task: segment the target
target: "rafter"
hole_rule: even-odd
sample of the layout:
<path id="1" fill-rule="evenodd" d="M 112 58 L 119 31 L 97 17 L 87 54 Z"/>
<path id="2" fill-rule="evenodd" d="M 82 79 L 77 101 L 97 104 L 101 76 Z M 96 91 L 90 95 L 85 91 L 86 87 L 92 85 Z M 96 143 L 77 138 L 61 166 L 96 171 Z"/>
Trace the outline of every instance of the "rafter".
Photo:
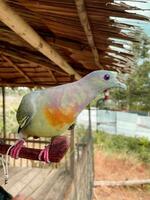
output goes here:
<path id="1" fill-rule="evenodd" d="M 48 72 L 51 76 L 54 82 L 57 83 L 57 80 L 53 73 L 50 69 L 47 69 Z"/>
<path id="2" fill-rule="evenodd" d="M 0 3 L 0 20 L 15 32 L 32 46 L 35 48 L 55 63 L 66 72 L 70 75 L 74 75 L 77 80 L 81 78 L 80 76 L 67 62 L 57 51 L 44 40 L 41 37 L 38 33 L 34 31 L 32 27 L 21 18 L 5 1 L 1 0 Z"/>
<path id="3" fill-rule="evenodd" d="M 6 56 L 2 56 L 2 58 L 14 68 L 28 81 L 31 82 L 33 82 L 31 78 L 27 75 L 25 74 L 27 73 L 25 73 L 15 64 L 7 57 Z"/>
<path id="4" fill-rule="evenodd" d="M 39 60 L 37 55 L 35 55 L 30 52 L 30 54 L 27 53 L 27 52 L 19 50 L 18 48 L 17 53 L 10 49 L 9 50 L 9 46 L 6 50 L 6 48 L 3 49 L 1 46 L 1 49 L 0 54 L 3 55 L 9 56 L 24 62 L 26 62 L 30 64 L 30 63 L 32 64 L 36 64 L 46 69 L 47 70 L 55 71 L 56 72 L 62 74 L 66 74 L 65 72 L 60 69 L 56 66 L 54 66 L 50 63 L 49 63 L 45 60 L 47 59 Z"/>
<path id="5" fill-rule="evenodd" d="M 49 82 L 44 82 L 36 83 L 38 82 L 32 83 L 25 83 L 27 82 L 21 83 L 16 83 L 11 81 L 10 83 L 8 80 L 6 81 L 1 80 L 0 85 L 1 88 L 2 86 L 9 87 L 19 87 L 17 86 L 24 87 L 30 87 L 32 88 L 36 86 L 39 87 L 44 87 L 57 86 L 58 84 L 59 83 Z M 62 84 L 69 83 L 72 81 L 65 82 L 67 81 L 59 81 L 60 86 Z"/>
<path id="6" fill-rule="evenodd" d="M 89 22 L 87 13 L 84 0 L 75 0 L 76 5 L 78 13 L 80 20 L 81 23 L 84 29 L 84 31 L 86 35 L 89 45 L 91 48 L 94 58 L 96 66 L 97 66 L 101 68 L 103 68 L 100 62 L 99 57 L 98 51 L 95 44 L 94 39 L 93 33 L 92 32 L 91 27 Z"/>

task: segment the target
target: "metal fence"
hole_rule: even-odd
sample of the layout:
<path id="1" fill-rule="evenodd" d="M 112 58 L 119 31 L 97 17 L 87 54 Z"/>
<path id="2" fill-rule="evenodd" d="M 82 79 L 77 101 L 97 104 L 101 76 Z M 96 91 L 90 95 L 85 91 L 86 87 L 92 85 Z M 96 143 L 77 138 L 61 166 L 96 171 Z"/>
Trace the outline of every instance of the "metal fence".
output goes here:
<path id="1" fill-rule="evenodd" d="M 150 141 L 150 116 L 143 116 L 136 113 L 123 112 L 107 110 L 102 110 L 94 108 L 92 108 L 91 113 L 92 122 L 92 126 L 93 130 L 98 130 L 106 132 L 112 134 L 120 134 L 133 137 L 145 137 L 149 139 Z M 82 124 L 85 127 L 89 126 L 88 125 L 88 123 L 87 110 L 85 110 L 79 115 L 78 119 L 78 123 Z"/>

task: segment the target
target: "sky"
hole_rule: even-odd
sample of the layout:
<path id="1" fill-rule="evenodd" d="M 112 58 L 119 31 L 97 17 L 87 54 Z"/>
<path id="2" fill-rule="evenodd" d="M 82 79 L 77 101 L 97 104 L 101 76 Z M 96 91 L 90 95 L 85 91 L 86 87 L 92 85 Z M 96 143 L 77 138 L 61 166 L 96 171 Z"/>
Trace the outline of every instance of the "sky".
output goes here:
<path id="1" fill-rule="evenodd" d="M 147 3 L 136 2 L 136 3 L 131 0 L 132 1 L 128 0 L 130 1 L 125 1 L 127 2 L 123 1 L 123 2 L 128 4 L 132 6 L 135 6 L 142 9 L 147 9 L 143 11 L 135 10 L 137 11 L 133 11 L 131 12 L 135 12 L 139 14 L 144 15 L 150 18 L 150 0 L 142 0 L 146 2 Z M 146 34 L 150 36 L 150 20 L 149 22 L 145 22 L 138 20 L 133 20 L 119 19 L 119 21 L 124 22 L 131 24 L 136 25 L 142 28 Z M 118 1 L 118 3 L 122 1 L 116 0 L 117 3 Z"/>

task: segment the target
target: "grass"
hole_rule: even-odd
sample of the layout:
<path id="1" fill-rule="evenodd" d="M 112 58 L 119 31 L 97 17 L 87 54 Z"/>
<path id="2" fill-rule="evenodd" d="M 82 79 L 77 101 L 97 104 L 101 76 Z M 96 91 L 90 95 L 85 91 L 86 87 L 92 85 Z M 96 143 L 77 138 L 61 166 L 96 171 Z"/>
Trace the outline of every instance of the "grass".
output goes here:
<path id="1" fill-rule="evenodd" d="M 111 153 L 123 154 L 129 156 L 133 156 L 139 160 L 140 161 L 150 164 L 150 141 L 147 140 L 149 139 L 144 138 L 140 138 L 130 137 L 119 135 L 111 135 L 104 132 L 99 132 L 94 134 L 94 139 L 95 147 L 106 152 Z"/>
<path id="2" fill-rule="evenodd" d="M 150 164 L 150 142 L 147 138 L 141 137 L 141 138 L 122 136 L 124 135 L 113 135 L 101 131 L 97 132 L 93 132 L 93 137 L 95 148 L 96 149 L 104 151 L 106 153 L 112 154 L 116 154 L 120 157 L 129 157 L 138 161 L 140 161 L 145 163 Z M 86 130 L 83 125 L 77 125 L 76 130 L 76 136 L 78 139 L 78 141 L 87 142 L 88 138 L 86 136 Z"/>

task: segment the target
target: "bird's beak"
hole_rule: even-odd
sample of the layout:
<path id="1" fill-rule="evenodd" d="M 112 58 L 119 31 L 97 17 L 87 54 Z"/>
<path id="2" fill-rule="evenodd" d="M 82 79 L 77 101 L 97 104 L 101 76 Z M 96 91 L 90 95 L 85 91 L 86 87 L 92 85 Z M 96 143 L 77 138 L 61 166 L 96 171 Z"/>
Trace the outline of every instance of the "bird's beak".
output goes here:
<path id="1" fill-rule="evenodd" d="M 117 87 L 121 88 L 125 90 L 127 89 L 126 83 L 125 85 L 117 76 L 117 84 L 116 82 Z"/>
<path id="2" fill-rule="evenodd" d="M 126 90 L 127 88 L 126 84 L 123 83 L 122 81 L 123 81 L 120 76 L 116 71 L 111 72 L 114 74 L 116 83 L 115 86 L 116 87 L 121 88 Z"/>
<path id="3" fill-rule="evenodd" d="M 119 81 L 117 81 L 117 85 L 116 83 L 117 87 L 118 87 L 126 90 L 127 88 L 127 86 L 123 83 Z"/>

